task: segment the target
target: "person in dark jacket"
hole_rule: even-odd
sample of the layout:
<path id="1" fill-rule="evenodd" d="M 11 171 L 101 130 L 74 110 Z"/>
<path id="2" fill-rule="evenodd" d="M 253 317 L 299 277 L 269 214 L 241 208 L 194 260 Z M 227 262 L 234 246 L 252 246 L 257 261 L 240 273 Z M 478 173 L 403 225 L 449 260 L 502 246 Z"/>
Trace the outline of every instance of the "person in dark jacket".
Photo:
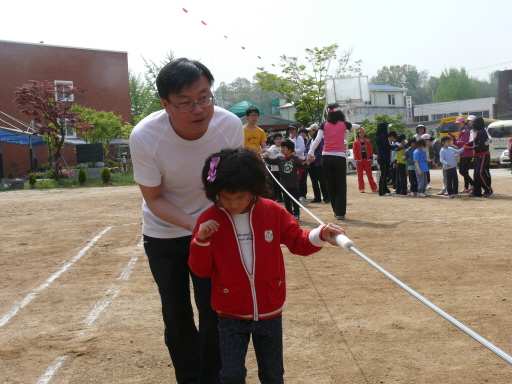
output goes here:
<path id="1" fill-rule="evenodd" d="M 490 164 L 489 138 L 485 128 L 485 124 L 482 117 L 478 117 L 474 120 L 473 127 L 476 131 L 476 135 L 473 141 L 470 141 L 464 148 L 467 150 L 474 150 L 474 173 L 473 177 L 474 181 L 474 187 L 473 192 L 468 195 L 470 197 L 482 197 L 489 198 L 493 193 L 491 185 L 491 177 L 489 168 Z M 482 188 L 484 192 L 482 196 Z"/>
<path id="2" fill-rule="evenodd" d="M 390 167 L 391 155 L 390 151 L 394 149 L 395 145 L 391 144 L 390 139 L 388 135 L 388 128 L 392 126 L 388 122 L 384 121 L 377 124 L 376 139 L 375 141 L 377 149 L 378 162 L 380 170 L 379 187 L 379 196 L 390 196 L 391 192 L 387 185 L 387 179 L 390 172 Z M 394 143 L 396 140 L 396 132 L 392 138 Z"/>

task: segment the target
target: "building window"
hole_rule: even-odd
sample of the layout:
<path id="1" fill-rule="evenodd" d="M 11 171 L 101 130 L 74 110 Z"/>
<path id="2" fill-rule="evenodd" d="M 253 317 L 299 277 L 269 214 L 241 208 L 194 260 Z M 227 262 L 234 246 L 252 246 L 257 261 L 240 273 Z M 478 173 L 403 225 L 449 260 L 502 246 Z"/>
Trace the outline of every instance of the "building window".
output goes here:
<path id="1" fill-rule="evenodd" d="M 71 128 L 69 124 L 69 120 L 68 119 L 64 119 L 64 121 L 66 128 L 65 138 L 76 138 L 77 136 L 75 131 Z M 62 122 L 62 120 L 60 120 L 58 121 Z"/>
<path id="2" fill-rule="evenodd" d="M 482 117 L 485 118 L 489 118 L 490 115 L 488 109 L 487 111 L 483 111 Z"/>
<path id="3" fill-rule="evenodd" d="M 414 122 L 422 122 L 430 120 L 428 119 L 428 115 L 424 115 L 422 116 L 415 116 L 414 118 Z"/>
<path id="4" fill-rule="evenodd" d="M 512 99 L 512 83 L 508 84 L 508 95 L 509 99 Z"/>
<path id="5" fill-rule="evenodd" d="M 61 101 L 74 101 L 74 95 L 65 95 L 64 92 L 69 90 L 73 88 L 73 81 L 68 81 L 56 80 L 54 81 L 56 96 L 56 100 Z"/>
<path id="6" fill-rule="evenodd" d="M 393 94 L 388 94 L 388 101 L 389 105 L 395 105 L 395 95 Z"/>

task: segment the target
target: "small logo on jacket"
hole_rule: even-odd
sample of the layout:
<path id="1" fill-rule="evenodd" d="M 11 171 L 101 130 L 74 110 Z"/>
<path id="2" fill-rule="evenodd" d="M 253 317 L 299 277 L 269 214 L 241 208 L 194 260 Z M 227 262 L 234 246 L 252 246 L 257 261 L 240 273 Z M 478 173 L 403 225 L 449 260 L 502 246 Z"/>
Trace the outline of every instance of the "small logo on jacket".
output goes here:
<path id="1" fill-rule="evenodd" d="M 269 230 L 265 231 L 265 239 L 267 242 L 271 242 L 273 239 L 273 234 L 272 230 Z"/>

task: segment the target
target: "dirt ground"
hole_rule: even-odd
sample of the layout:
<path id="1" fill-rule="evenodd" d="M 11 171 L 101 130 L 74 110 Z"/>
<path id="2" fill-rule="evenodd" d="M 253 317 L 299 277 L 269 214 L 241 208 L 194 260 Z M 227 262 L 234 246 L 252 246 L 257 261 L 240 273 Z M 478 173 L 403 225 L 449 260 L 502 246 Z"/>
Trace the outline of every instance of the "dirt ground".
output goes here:
<path id="1" fill-rule="evenodd" d="M 63 190 L 29 190 L 0 193 L 0 383 L 77 383 L 174 383 L 173 367 L 164 344 L 159 297 L 141 245 L 141 197 L 137 186 Z M 288 297 L 284 313 L 286 383 L 512 383 L 512 367 L 424 305 L 352 252 L 347 254 L 339 247 L 328 246 L 317 255 L 301 257 L 286 253 Z M 511 265 L 512 177 L 509 169 L 492 169 L 494 194 L 490 199 L 450 199 L 443 197 L 415 198 L 404 196 L 380 197 L 375 193 L 358 193 L 356 175 L 348 176 L 349 200 L 347 218 L 342 224 L 359 250 L 404 283 L 505 352 L 512 353 Z M 323 221 L 331 221 L 334 217 L 328 204 L 304 204 Z M 247 357 L 248 383 L 258 383 L 253 351 Z M 433 193 L 441 187 L 441 172 L 436 170 L 432 176 Z M 302 227 L 311 228 L 317 224 L 303 211 Z"/>

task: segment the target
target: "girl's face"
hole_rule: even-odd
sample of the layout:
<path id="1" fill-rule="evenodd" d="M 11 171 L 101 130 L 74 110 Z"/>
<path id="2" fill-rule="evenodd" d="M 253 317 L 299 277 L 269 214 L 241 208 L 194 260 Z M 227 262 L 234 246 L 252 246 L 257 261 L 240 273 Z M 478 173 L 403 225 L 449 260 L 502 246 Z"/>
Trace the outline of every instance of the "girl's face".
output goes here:
<path id="1" fill-rule="evenodd" d="M 237 214 L 246 213 L 249 211 L 251 204 L 253 200 L 253 196 L 247 191 L 231 193 L 222 190 L 217 196 L 219 204 L 231 214 Z"/>
<path id="2" fill-rule="evenodd" d="M 281 138 L 283 137 L 278 137 L 274 138 L 274 144 L 278 147 L 280 147 L 283 139 Z"/>
<path id="3" fill-rule="evenodd" d="M 358 134 L 359 138 L 362 138 L 360 139 L 364 138 L 365 134 L 365 132 L 361 130 L 357 132 L 359 133 Z"/>

